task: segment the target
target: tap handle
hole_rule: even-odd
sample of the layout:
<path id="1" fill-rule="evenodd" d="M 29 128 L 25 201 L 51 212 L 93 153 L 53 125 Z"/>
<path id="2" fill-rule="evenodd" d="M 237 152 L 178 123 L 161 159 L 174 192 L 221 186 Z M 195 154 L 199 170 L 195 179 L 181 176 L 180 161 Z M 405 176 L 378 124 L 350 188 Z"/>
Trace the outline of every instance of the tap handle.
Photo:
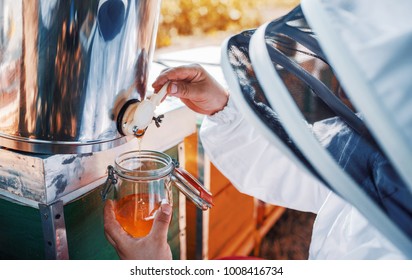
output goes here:
<path id="1" fill-rule="evenodd" d="M 153 94 L 150 99 L 146 99 L 139 103 L 134 113 L 133 120 L 130 125 L 130 131 L 135 131 L 142 130 L 146 129 L 155 117 L 155 111 L 156 107 L 160 104 L 162 99 L 163 99 L 167 92 L 167 88 L 169 83 L 166 83 L 157 94 Z M 160 121 L 157 121 L 155 126 L 159 126 Z M 155 119 L 158 120 L 160 119 Z"/>
<path id="2" fill-rule="evenodd" d="M 150 99 L 150 100 L 156 108 L 159 104 L 160 104 L 162 100 L 165 96 L 166 95 L 168 86 L 170 82 L 167 82 L 160 90 L 158 93 L 152 95 Z"/>

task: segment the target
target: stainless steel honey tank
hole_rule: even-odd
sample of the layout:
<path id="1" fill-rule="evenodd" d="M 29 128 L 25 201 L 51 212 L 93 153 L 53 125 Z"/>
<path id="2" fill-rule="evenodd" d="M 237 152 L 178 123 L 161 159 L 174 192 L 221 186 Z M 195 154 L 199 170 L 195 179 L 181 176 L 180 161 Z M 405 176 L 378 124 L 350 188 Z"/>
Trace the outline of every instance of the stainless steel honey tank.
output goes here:
<path id="1" fill-rule="evenodd" d="M 114 147 L 124 143 L 125 139 L 118 134 L 112 115 L 113 104 L 117 95 L 127 93 L 130 98 L 144 99 L 149 71 L 155 44 L 161 0 L 0 0 L 0 146 L 17 150 L 35 153 L 58 154 L 71 153 L 75 154 L 95 152 Z"/>

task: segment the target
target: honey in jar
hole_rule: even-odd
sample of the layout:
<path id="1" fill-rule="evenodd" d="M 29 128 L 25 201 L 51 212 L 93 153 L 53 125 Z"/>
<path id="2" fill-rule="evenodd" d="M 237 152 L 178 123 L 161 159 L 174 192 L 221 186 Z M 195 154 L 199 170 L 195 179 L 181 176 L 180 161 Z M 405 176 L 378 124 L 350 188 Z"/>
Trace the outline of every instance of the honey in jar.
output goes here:
<path id="1" fill-rule="evenodd" d="M 117 202 L 116 211 L 116 217 L 119 223 L 123 228 L 127 232 L 134 237 L 143 237 L 147 235 L 150 231 L 152 227 L 154 217 L 156 213 L 160 206 L 160 201 L 150 201 L 149 195 L 145 194 L 131 194 L 122 198 Z"/>

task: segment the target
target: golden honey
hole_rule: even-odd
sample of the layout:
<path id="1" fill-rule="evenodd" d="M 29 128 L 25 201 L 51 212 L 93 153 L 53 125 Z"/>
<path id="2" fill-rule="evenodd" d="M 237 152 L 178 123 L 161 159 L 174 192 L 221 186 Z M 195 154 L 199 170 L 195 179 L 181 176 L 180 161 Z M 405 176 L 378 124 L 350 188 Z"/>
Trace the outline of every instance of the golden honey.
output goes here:
<path id="1" fill-rule="evenodd" d="M 150 231 L 152 227 L 153 223 L 154 216 L 157 210 L 160 206 L 160 202 L 156 203 L 149 201 L 149 195 L 145 194 L 132 194 L 122 198 L 117 202 L 116 211 L 116 218 L 125 231 L 129 233 L 132 237 L 143 237 L 147 235 Z"/>

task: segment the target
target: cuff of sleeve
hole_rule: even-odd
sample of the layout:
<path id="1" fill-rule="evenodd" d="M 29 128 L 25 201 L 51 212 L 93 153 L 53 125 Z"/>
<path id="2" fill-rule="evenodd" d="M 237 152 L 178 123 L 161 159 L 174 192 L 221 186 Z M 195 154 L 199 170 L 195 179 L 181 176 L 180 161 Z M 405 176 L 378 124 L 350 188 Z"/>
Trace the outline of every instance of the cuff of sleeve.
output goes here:
<path id="1" fill-rule="evenodd" d="M 229 94 L 229 99 L 227 105 L 220 111 L 210 116 L 208 116 L 209 120 L 221 124 L 226 124 L 231 123 L 237 119 L 239 118 L 239 113 L 236 108 L 235 104 L 233 103 L 232 99 Z"/>

